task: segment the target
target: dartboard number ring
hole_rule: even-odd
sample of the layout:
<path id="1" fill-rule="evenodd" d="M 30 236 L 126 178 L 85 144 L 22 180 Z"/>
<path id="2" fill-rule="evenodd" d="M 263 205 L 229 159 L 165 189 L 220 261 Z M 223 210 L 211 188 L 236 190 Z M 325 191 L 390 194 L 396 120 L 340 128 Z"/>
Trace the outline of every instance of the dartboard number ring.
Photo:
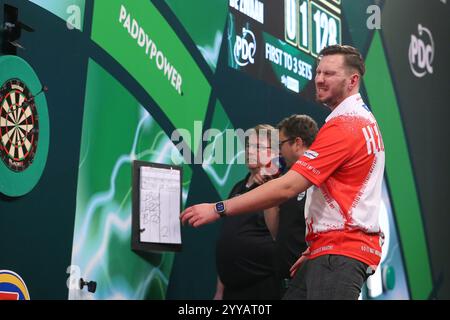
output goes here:
<path id="1" fill-rule="evenodd" d="M 39 134 L 39 120 L 37 111 L 33 96 L 26 84 L 18 78 L 7 80 L 2 86 L 0 90 L 0 157 L 9 169 L 15 172 L 20 172 L 26 170 L 33 162 L 36 153 Z"/>

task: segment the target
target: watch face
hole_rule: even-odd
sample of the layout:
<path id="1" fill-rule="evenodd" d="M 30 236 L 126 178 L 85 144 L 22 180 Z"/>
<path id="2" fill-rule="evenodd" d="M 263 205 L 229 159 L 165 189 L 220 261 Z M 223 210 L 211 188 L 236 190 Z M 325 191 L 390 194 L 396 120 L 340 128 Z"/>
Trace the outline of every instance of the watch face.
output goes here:
<path id="1" fill-rule="evenodd" d="M 216 210 L 219 212 L 223 212 L 225 209 L 224 203 L 223 202 L 220 202 L 216 203 Z"/>
<path id="2" fill-rule="evenodd" d="M 7 167 L 14 172 L 20 172 L 28 168 L 33 162 L 36 152 L 39 133 L 39 122 L 36 107 L 30 91 L 24 82 L 18 79 L 10 79 L 4 83 L 0 89 L 0 157 Z"/>

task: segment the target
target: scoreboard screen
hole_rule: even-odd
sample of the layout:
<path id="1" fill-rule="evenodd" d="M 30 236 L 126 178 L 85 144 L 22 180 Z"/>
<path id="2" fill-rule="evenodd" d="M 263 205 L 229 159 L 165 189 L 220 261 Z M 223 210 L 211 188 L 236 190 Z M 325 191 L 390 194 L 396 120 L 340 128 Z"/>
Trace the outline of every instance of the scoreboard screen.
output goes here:
<path id="1" fill-rule="evenodd" d="M 229 66 L 235 69 L 240 70 L 276 86 L 280 86 L 296 93 L 301 93 L 313 76 L 313 70 L 317 56 L 324 47 L 335 44 L 341 44 L 342 40 L 341 14 L 340 1 L 310 0 L 285 0 L 280 2 L 276 1 L 267 1 L 263 3 L 259 1 L 247 1 L 229 0 L 230 9 L 228 23 L 228 45 L 229 49 L 228 62 Z"/>

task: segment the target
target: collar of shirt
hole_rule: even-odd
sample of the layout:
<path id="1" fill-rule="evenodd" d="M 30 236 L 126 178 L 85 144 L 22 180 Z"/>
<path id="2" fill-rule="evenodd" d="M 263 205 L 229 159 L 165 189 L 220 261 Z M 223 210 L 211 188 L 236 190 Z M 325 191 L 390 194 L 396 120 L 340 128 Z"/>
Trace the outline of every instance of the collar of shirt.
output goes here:
<path id="1" fill-rule="evenodd" d="M 364 103 L 360 94 L 358 93 L 356 94 L 348 97 L 341 102 L 329 115 L 325 120 L 325 122 L 327 122 L 333 118 L 340 116 L 340 115 L 352 113 L 352 109 L 357 105 L 363 105 Z"/>

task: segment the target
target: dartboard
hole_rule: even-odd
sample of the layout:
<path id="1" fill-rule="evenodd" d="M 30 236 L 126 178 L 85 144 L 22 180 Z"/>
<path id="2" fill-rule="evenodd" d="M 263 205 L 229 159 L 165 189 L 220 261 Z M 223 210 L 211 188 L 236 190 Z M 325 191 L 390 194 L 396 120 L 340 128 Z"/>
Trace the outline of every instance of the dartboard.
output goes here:
<path id="1" fill-rule="evenodd" d="M 43 86 L 33 68 L 24 60 L 18 56 L 0 55 L 0 190 L 0 194 L 10 197 L 22 196 L 30 192 L 38 183 L 45 169 L 49 147 L 50 130 L 49 125 L 49 117 L 45 93 L 41 90 Z"/>
<path id="2" fill-rule="evenodd" d="M 18 79 L 10 79 L 3 84 L 0 90 L 0 157 L 9 169 L 18 172 L 27 169 L 32 163 L 36 153 L 39 130 L 39 124 L 37 110 L 31 93 L 25 83 Z"/>

